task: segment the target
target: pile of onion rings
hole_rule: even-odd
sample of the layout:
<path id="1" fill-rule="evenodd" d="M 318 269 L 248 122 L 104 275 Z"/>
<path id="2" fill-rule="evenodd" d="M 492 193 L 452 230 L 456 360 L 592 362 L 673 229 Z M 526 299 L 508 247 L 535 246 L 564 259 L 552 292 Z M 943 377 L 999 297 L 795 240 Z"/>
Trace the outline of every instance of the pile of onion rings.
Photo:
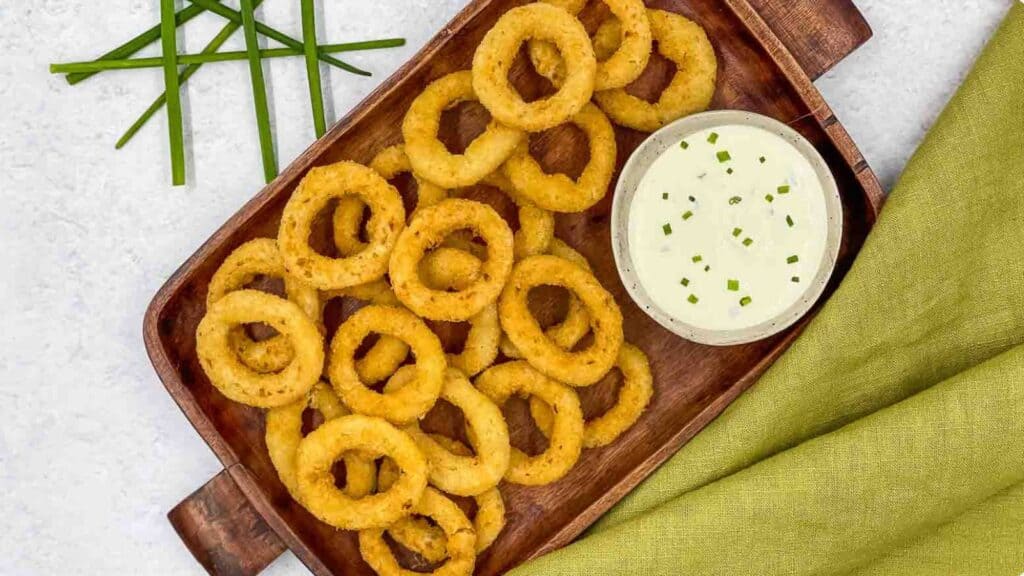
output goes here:
<path id="1" fill-rule="evenodd" d="M 588 0 L 546 0 L 509 9 L 484 36 L 474 55 L 472 68 L 438 77 L 411 103 L 401 127 L 403 142 L 376 151 L 366 166 L 350 161 L 312 168 L 285 205 L 276 239 L 255 239 L 239 245 L 210 279 L 206 312 L 196 331 L 197 356 L 211 386 L 230 400 L 265 410 L 267 452 L 285 491 L 320 520 L 339 529 L 359 531 L 360 552 L 378 574 L 405 574 L 383 534 L 434 566 L 433 574 L 471 575 L 478 555 L 498 541 L 506 522 L 502 485 L 537 486 L 569 480 L 583 450 L 611 445 L 641 418 L 656 391 L 647 355 L 624 340 L 622 313 L 583 255 L 555 236 L 555 214 L 583 212 L 605 199 L 617 162 L 615 124 L 648 131 L 708 105 L 716 85 L 716 55 L 700 26 L 678 15 L 644 8 L 641 0 L 605 0 L 612 15 L 590 36 L 578 17 Z M 548 173 L 530 153 L 528 135 L 564 124 L 574 124 L 588 137 L 589 162 L 578 178 Z M 492 116 L 489 125 L 458 155 L 439 139 L 442 113 L 460 102 L 478 100 Z M 530 455 L 516 448 L 501 407 L 513 396 L 525 398 L 538 429 L 549 439 L 546 450 Z M 650 104 L 625 92 L 647 67 L 655 40 L 662 55 L 677 64 L 677 73 L 658 101 Z M 509 80 L 510 66 L 524 43 L 536 70 L 551 80 L 555 93 L 527 102 Z M 595 385 L 616 367 L 623 375 L 616 403 L 604 414 L 585 422 L 577 388 Z M 565 317 L 542 327 L 530 306 L 530 291 L 540 286 L 556 286 L 569 290 Z M 463 414 L 464 434 L 461 440 L 424 431 L 420 421 L 441 402 Z M 491 205 L 467 199 L 464 190 L 480 185 L 498 188 L 516 204 L 519 226 L 516 231 Z M 462 350 L 445 349 L 437 332 L 440 321 L 470 324 Z M 399 190 L 388 182 L 405 172 L 416 182 L 417 202 L 408 215 Z M 329 247 L 320 249 L 310 237 L 323 211 L 332 209 Z M 328 301 L 357 302 L 335 331 Z M 281 295 L 255 289 L 254 284 L 265 277 L 281 281 Z M 475 499 L 477 511 L 471 520 L 456 501 Z M 275 331 L 261 340 L 246 328 L 256 323 Z M 344 483 L 333 477 L 337 462 L 344 462 Z M 313 410 L 315 429 L 305 434 L 308 412 Z"/>

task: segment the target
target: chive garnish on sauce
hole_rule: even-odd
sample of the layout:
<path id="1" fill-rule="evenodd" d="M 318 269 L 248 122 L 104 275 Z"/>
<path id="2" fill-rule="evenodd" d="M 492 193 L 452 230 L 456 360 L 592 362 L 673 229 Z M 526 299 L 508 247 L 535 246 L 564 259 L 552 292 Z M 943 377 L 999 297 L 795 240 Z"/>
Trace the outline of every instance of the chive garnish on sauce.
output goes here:
<path id="1" fill-rule="evenodd" d="M 693 294 L 690 294 L 688 298 L 688 302 L 692 304 L 697 304 L 699 300 L 697 296 Z"/>
<path id="2" fill-rule="evenodd" d="M 774 200 L 774 196 L 770 194 L 768 194 L 765 196 L 765 200 L 770 203 L 772 203 Z"/>
<path id="3" fill-rule="evenodd" d="M 732 236 L 735 237 L 739 237 L 743 230 L 740 228 L 734 228 L 732 232 Z"/>
<path id="4" fill-rule="evenodd" d="M 752 298 L 748 296 L 744 296 L 746 297 L 741 298 L 739 302 L 742 307 L 748 306 L 748 305 L 752 303 Z"/>
<path id="5" fill-rule="evenodd" d="M 689 219 L 693 216 L 693 212 L 691 211 L 685 211 L 687 212 L 683 213 L 682 218 L 684 221 Z"/>
<path id="6" fill-rule="evenodd" d="M 789 227 L 793 227 L 794 226 L 794 222 L 791 216 L 787 214 L 786 219 L 787 224 Z"/>
<path id="7" fill-rule="evenodd" d="M 688 149 L 689 145 L 685 140 L 684 140 L 680 142 L 680 147 L 685 150 L 686 149 Z"/>
<path id="8" fill-rule="evenodd" d="M 794 283 L 799 283 L 800 281 L 800 277 L 798 276 L 793 276 L 790 280 Z"/>
<path id="9" fill-rule="evenodd" d="M 689 201 L 693 202 L 697 202 L 696 201 L 695 197 L 691 195 L 691 196 L 688 197 Z"/>
<path id="10" fill-rule="evenodd" d="M 704 269 L 705 272 L 709 272 L 711 269 L 712 268 L 708 265 L 706 265 Z"/>
<path id="11" fill-rule="evenodd" d="M 717 152 L 716 156 L 719 162 L 722 163 L 727 162 L 731 160 L 731 156 L 729 152 L 725 150 Z"/>
<path id="12" fill-rule="evenodd" d="M 670 224 L 667 223 L 663 225 L 663 234 L 667 236 L 672 234 L 672 229 Z"/>
<path id="13" fill-rule="evenodd" d="M 665 200 L 667 200 L 669 196 L 669 194 L 667 193 L 663 193 L 662 195 L 662 199 Z"/>
<path id="14" fill-rule="evenodd" d="M 754 241 L 751 237 L 746 237 L 742 242 L 743 245 L 748 247 L 752 245 Z"/>
<path id="15" fill-rule="evenodd" d="M 729 203 L 730 205 L 734 205 L 738 204 L 742 202 L 742 198 L 738 196 L 734 196 L 729 199 Z"/>
<path id="16" fill-rule="evenodd" d="M 707 141 L 712 144 L 716 143 L 719 137 L 718 133 L 714 132 L 713 132 L 708 136 Z"/>
<path id="17" fill-rule="evenodd" d="M 729 279 L 727 282 L 727 289 L 730 291 L 738 291 L 740 286 L 739 280 Z"/>
<path id="18" fill-rule="evenodd" d="M 698 263 L 702 261 L 703 260 L 702 255 L 699 255 L 699 254 L 692 257 L 692 262 L 694 263 Z"/>
<path id="19" fill-rule="evenodd" d="M 786 260 L 788 264 L 793 264 L 798 262 L 800 258 L 796 255 L 791 255 Z"/>
<path id="20" fill-rule="evenodd" d="M 762 155 L 759 159 L 759 161 L 762 165 L 763 164 L 766 162 L 766 158 L 763 156 Z"/>
<path id="21" fill-rule="evenodd" d="M 685 287 L 686 285 L 687 287 L 690 283 L 689 279 L 684 277 L 681 281 L 680 284 Z"/>
<path id="22" fill-rule="evenodd" d="M 726 172 L 730 175 L 734 173 L 734 172 L 733 168 L 728 168 Z"/>
<path id="23" fill-rule="evenodd" d="M 789 193 L 790 189 L 790 185 L 784 185 L 777 188 L 777 192 L 780 194 L 785 194 Z"/>

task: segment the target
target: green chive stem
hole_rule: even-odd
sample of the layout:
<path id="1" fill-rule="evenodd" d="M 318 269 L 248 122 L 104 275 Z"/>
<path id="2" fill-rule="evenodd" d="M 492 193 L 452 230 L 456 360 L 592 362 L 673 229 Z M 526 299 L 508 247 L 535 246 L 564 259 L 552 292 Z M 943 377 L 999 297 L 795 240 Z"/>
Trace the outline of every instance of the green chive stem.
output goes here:
<path id="1" fill-rule="evenodd" d="M 303 43 L 283 33 L 260 22 L 254 22 L 256 31 L 263 35 L 302 53 L 304 49 Z M 220 4 L 215 0 L 187 0 L 193 4 L 198 5 L 227 19 L 238 23 L 242 23 L 242 16 L 239 12 Z M 366 76 L 371 76 L 370 72 L 358 68 L 330 56 L 318 48 L 317 53 L 320 60 L 355 74 Z"/>
<path id="2" fill-rule="evenodd" d="M 148 29 L 130 40 L 99 57 L 96 61 L 102 61 L 123 59 L 128 57 L 156 41 L 160 40 L 162 33 L 162 24 L 157 24 Z M 205 9 L 191 4 L 175 14 L 173 19 L 175 27 L 182 25 L 201 13 Z M 66 77 L 66 81 L 72 85 L 76 84 L 90 77 L 100 70 L 71 73 Z"/>
<path id="3" fill-rule="evenodd" d="M 160 35 L 163 57 L 163 66 L 167 107 L 172 176 L 172 185 L 177 186 L 185 185 L 185 167 L 182 111 L 179 90 L 176 35 L 176 21 L 174 0 L 160 0 L 161 21 L 160 28 Z"/>
<path id="4" fill-rule="evenodd" d="M 102 71 L 148 68 L 159 68 L 163 66 L 162 58 L 158 57 L 77 62 L 50 64 L 51 73 L 67 74 L 86 73 L 90 74 Z M 344 43 L 323 44 L 318 46 L 319 51 L 325 53 L 335 53 L 390 48 L 404 46 L 406 42 L 404 38 L 389 38 L 385 39 Z M 184 65 L 198 65 L 217 62 L 246 60 L 248 56 L 246 51 L 208 52 L 205 47 L 202 52 L 195 54 L 180 54 L 177 63 Z M 290 48 L 271 48 L 259 50 L 261 59 L 302 56 L 304 51 Z M 228 25 L 242 26 L 233 22 Z"/>
<path id="5" fill-rule="evenodd" d="M 268 183 L 277 176 L 278 171 L 267 99 L 265 81 L 259 51 L 256 25 L 254 13 L 253 0 L 240 0 L 242 26 L 244 34 L 249 63 L 251 82 L 265 179 Z"/>
<path id="6" fill-rule="evenodd" d="M 301 0 L 302 25 L 305 61 L 306 65 L 314 127 L 317 138 L 322 137 L 326 132 L 326 122 L 324 110 L 319 61 L 317 59 L 317 49 L 316 26 L 313 0 Z"/>

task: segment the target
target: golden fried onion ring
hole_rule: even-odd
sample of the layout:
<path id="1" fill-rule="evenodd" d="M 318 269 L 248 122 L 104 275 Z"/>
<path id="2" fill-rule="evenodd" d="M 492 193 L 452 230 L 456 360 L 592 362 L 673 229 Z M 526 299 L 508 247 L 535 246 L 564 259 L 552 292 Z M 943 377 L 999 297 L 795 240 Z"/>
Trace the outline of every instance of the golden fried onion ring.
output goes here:
<path id="1" fill-rule="evenodd" d="M 507 426 L 501 411 L 489 398 L 472 386 L 464 374 L 456 369 L 448 368 L 441 397 L 463 412 L 477 456 L 463 456 L 454 454 L 421 430 L 417 423 L 413 423 L 403 429 L 410 435 L 427 457 L 430 469 L 429 482 L 446 493 L 462 496 L 474 496 L 496 487 L 508 469 L 510 453 L 510 444 Z M 405 367 L 399 370 L 389 381 L 384 391 L 389 392 L 403 388 L 416 377 L 414 372 Z"/>
<path id="2" fill-rule="evenodd" d="M 599 51 L 597 39 L 593 42 L 595 54 L 598 62 L 595 79 L 595 90 L 599 91 L 625 87 L 639 77 L 647 66 L 652 48 L 652 34 L 643 0 L 604 0 L 614 17 L 620 24 L 611 49 Z M 549 43 L 531 42 L 529 46 L 529 54 L 536 70 L 551 81 L 555 86 L 561 85 L 566 74 L 565 65 L 554 46 Z"/>
<path id="3" fill-rule="evenodd" d="M 405 212 L 399 192 L 378 174 L 369 168 L 352 162 L 344 161 L 330 165 L 311 169 L 302 180 L 284 208 L 278 235 L 278 246 L 287 269 L 301 280 L 322 290 L 338 289 L 373 281 L 383 276 L 387 269 L 388 258 L 397 239 L 405 224 Z M 347 257 L 331 258 L 318 253 L 308 244 L 313 221 L 334 197 L 340 199 L 356 195 L 371 208 L 371 216 L 367 225 L 369 244 L 365 250 Z"/>
<path id="4" fill-rule="evenodd" d="M 367 244 L 360 239 L 360 229 L 362 225 L 366 205 L 356 197 L 347 197 L 340 200 L 333 216 L 333 236 L 335 245 L 342 256 L 350 256 L 366 250 Z M 411 165 L 402 145 L 395 145 L 381 150 L 374 158 L 368 166 L 387 180 L 391 180 L 400 174 L 412 172 Z M 438 203 L 448 197 L 445 190 L 414 174 L 417 185 L 417 198 L 416 209 L 412 212 L 413 216 L 420 208 Z"/>
<path id="5" fill-rule="evenodd" d="M 543 373 L 559 381 L 575 386 L 588 386 L 600 380 L 614 365 L 623 340 L 621 312 L 613 297 L 594 276 L 582 268 L 556 256 L 542 255 L 526 259 L 516 265 L 499 301 L 499 316 L 503 329 L 511 341 L 529 363 Z M 582 351 L 574 352 L 560 348 L 545 335 L 528 308 L 527 297 L 530 290 L 539 285 L 555 285 L 569 289 L 583 304 L 589 315 L 595 342 Z"/>
<path id="6" fill-rule="evenodd" d="M 518 361 L 495 366 L 482 373 L 475 381 L 477 388 L 499 405 L 503 405 L 513 394 L 526 397 L 537 396 L 554 409 L 555 417 L 547 450 L 535 456 L 529 456 L 513 447 L 508 470 L 504 478 L 510 482 L 527 485 L 544 485 L 562 478 L 576 463 L 581 453 L 584 429 L 583 417 L 578 397 L 572 389 L 545 376 L 525 362 Z"/>
<path id="7" fill-rule="evenodd" d="M 391 257 L 389 275 L 396 295 L 404 305 L 421 317 L 456 322 L 467 320 L 496 300 L 509 275 L 513 259 L 513 234 L 507 223 L 488 205 L 468 200 L 450 199 L 420 211 L 400 236 Z M 487 257 L 482 265 L 479 280 L 462 290 L 449 292 L 427 288 L 419 276 L 419 264 L 428 250 L 440 245 L 450 233 L 464 229 L 470 229 L 484 239 L 487 246 Z"/>
<path id="8" fill-rule="evenodd" d="M 466 375 L 473 376 L 492 365 L 497 356 L 502 334 L 496 304 L 492 302 L 476 315 L 469 319 L 470 327 L 462 351 L 458 354 L 448 354 L 448 363 Z M 429 288 L 439 290 L 463 290 L 477 280 L 481 265 L 480 260 L 470 253 L 454 248 L 442 247 L 427 255 L 420 263 L 420 273 L 424 282 Z"/>
<path id="9" fill-rule="evenodd" d="M 371 385 L 386 380 L 399 368 L 408 356 L 409 348 L 402 340 L 386 335 L 380 337 L 366 353 L 363 357 L 356 361 L 356 371 L 361 381 Z M 399 306 L 400 304 L 387 282 L 383 278 L 370 283 L 333 291 L 326 291 L 322 293 L 325 302 L 335 298 L 343 298 L 347 297 L 382 306 Z"/>
<path id="10" fill-rule="evenodd" d="M 616 365 L 622 373 L 623 379 L 616 404 L 603 415 L 585 423 L 583 444 L 584 448 L 595 448 L 605 446 L 613 442 L 639 419 L 653 395 L 653 381 L 647 357 L 641 350 L 625 342 L 620 350 Z M 546 404 L 534 395 L 530 400 L 530 411 L 537 426 L 546 436 L 550 435 L 554 415 Z"/>
<path id="11" fill-rule="evenodd" d="M 406 548 L 418 554 L 431 563 L 439 563 L 447 557 L 446 539 L 443 531 L 420 518 L 411 516 L 398 521 L 387 529 L 393 539 Z M 474 497 L 477 505 L 477 510 L 472 520 L 477 537 L 476 544 L 476 551 L 478 555 L 488 548 L 496 539 L 505 526 L 505 506 L 500 490 L 496 487 Z M 451 453 L 460 456 L 472 456 L 472 451 L 461 442 L 438 434 L 429 434 L 432 439 Z M 378 483 L 384 489 L 397 479 L 398 469 L 392 460 L 385 460 L 381 464 Z"/>
<path id="12" fill-rule="evenodd" d="M 197 329 L 196 338 L 196 351 L 203 369 L 212 384 L 229 399 L 255 407 L 270 408 L 289 404 L 303 398 L 319 379 L 324 360 L 323 337 L 318 327 L 297 304 L 279 297 L 256 290 L 239 290 L 227 294 L 209 306 Z M 293 353 L 291 361 L 279 372 L 267 374 L 255 371 L 241 362 L 230 343 L 230 335 L 233 330 L 247 323 L 266 323 L 289 340 Z"/>
<path id="13" fill-rule="evenodd" d="M 295 467 L 296 452 L 302 439 L 303 414 L 307 408 L 319 411 L 326 422 L 350 414 L 327 383 L 321 381 L 314 386 L 306 397 L 288 405 L 269 410 L 266 414 L 265 429 L 265 441 L 270 458 L 282 482 L 294 499 L 299 500 Z M 346 480 L 345 493 L 354 498 L 359 498 L 372 492 L 376 485 L 376 469 L 373 460 L 362 457 L 354 452 L 346 452 L 343 457 L 346 469 Z"/>
<path id="14" fill-rule="evenodd" d="M 593 104 L 588 103 L 568 121 L 582 129 L 589 139 L 589 161 L 577 181 L 563 174 L 547 174 L 531 155 L 527 145 L 521 145 L 503 167 L 504 172 L 521 195 L 541 208 L 557 212 L 578 212 L 586 210 L 604 198 L 610 184 L 616 161 L 616 145 L 614 129 L 606 116 Z"/>
<path id="15" fill-rule="evenodd" d="M 440 492 L 429 487 L 423 493 L 422 499 L 415 505 L 413 512 L 433 519 L 446 536 L 446 551 L 447 561 L 431 573 L 436 576 L 469 576 L 473 572 L 476 556 L 476 535 L 473 526 L 459 507 Z M 360 530 L 359 537 L 360 552 L 363 558 L 378 575 L 385 576 L 406 576 L 419 573 L 406 570 L 399 565 L 383 536 L 383 528 Z"/>
<path id="16" fill-rule="evenodd" d="M 652 132 L 681 117 L 707 109 L 714 95 L 717 75 L 717 61 L 713 47 L 703 29 L 699 25 L 680 15 L 660 10 L 648 9 L 647 13 L 659 53 L 676 65 L 678 70 L 655 104 L 629 94 L 622 88 L 595 92 L 594 98 L 598 104 L 616 124 L 642 131 Z M 604 24 L 615 27 L 615 22 Z"/>
<path id="17" fill-rule="evenodd" d="M 435 403 L 442 389 L 446 360 L 439 339 L 420 318 L 402 308 L 371 305 L 358 310 L 339 327 L 331 343 L 328 371 L 332 385 L 345 404 L 355 413 L 379 417 L 400 425 L 404 425 L 426 414 Z M 410 345 L 415 356 L 415 377 L 409 385 L 391 393 L 380 393 L 370 389 L 361 381 L 355 367 L 354 355 L 364 338 L 372 332 L 395 337 Z"/>
<path id="18" fill-rule="evenodd" d="M 427 463 L 422 453 L 408 435 L 382 419 L 359 415 L 350 415 L 333 419 L 323 424 L 300 442 L 296 455 L 296 477 L 300 500 L 311 513 L 322 521 L 339 529 L 356 530 L 386 527 L 401 518 L 409 515 L 423 496 L 427 481 Z M 348 451 L 388 457 L 395 461 L 401 471 L 397 481 L 384 492 L 355 499 L 336 488 L 332 465 Z"/>
<path id="19" fill-rule="evenodd" d="M 590 39 L 581 23 L 565 10 L 545 3 L 534 3 L 508 10 L 487 33 L 478 46 L 473 58 L 472 75 L 473 87 L 480 101 L 497 121 L 509 126 L 529 131 L 542 131 L 566 122 L 589 101 L 593 93 L 596 71 L 596 61 Z M 569 63 L 564 83 L 555 94 L 527 104 L 509 81 L 509 71 L 522 43 L 529 39 L 549 41 L 555 44 L 564 60 Z"/>
<path id="20" fill-rule="evenodd" d="M 438 138 L 438 132 L 443 111 L 461 102 L 477 100 L 469 70 L 450 74 L 431 83 L 411 104 L 402 125 L 405 150 L 415 174 L 445 188 L 454 188 L 475 184 L 494 171 L 508 158 L 525 136 L 523 132 L 491 120 L 484 132 L 472 141 L 462 154 L 452 154 Z"/>
<path id="21" fill-rule="evenodd" d="M 586 335 L 590 330 L 590 320 L 585 308 L 578 298 L 570 291 L 567 314 L 563 321 L 546 329 L 545 333 L 550 340 L 562 349 L 569 350 L 576 346 Z M 551 243 L 549 253 L 564 259 L 577 265 L 592 273 L 591 266 L 585 257 L 560 239 L 556 238 Z M 512 342 L 503 334 L 499 349 L 506 357 L 514 359 L 521 359 L 522 355 Z"/>
<path id="22" fill-rule="evenodd" d="M 307 316 L 319 323 L 321 304 L 318 292 L 295 278 L 287 272 L 282 262 L 275 239 L 261 238 L 249 241 L 235 249 L 224 261 L 210 280 L 206 302 L 208 307 L 228 293 L 244 288 L 259 275 L 283 279 L 286 297 L 300 306 Z M 229 336 L 231 345 L 243 363 L 258 372 L 266 373 L 280 371 L 291 361 L 293 353 L 288 339 L 279 334 L 265 340 L 255 341 L 246 334 L 244 327 L 237 327 Z"/>

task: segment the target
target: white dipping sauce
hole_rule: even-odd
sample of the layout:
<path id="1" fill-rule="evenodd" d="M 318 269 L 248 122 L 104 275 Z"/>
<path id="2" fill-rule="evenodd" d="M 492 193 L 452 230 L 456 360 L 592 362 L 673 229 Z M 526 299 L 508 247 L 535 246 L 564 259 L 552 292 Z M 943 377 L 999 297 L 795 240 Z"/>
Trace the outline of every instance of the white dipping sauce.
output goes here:
<path id="1" fill-rule="evenodd" d="M 735 330 L 757 326 L 780 315 L 802 297 L 820 269 L 826 249 L 828 226 L 824 189 L 811 163 L 790 142 L 761 128 L 739 125 L 725 125 L 695 132 L 654 160 L 635 193 L 629 212 L 629 251 L 637 276 L 651 300 L 668 314 L 693 327 L 709 330 Z"/>

